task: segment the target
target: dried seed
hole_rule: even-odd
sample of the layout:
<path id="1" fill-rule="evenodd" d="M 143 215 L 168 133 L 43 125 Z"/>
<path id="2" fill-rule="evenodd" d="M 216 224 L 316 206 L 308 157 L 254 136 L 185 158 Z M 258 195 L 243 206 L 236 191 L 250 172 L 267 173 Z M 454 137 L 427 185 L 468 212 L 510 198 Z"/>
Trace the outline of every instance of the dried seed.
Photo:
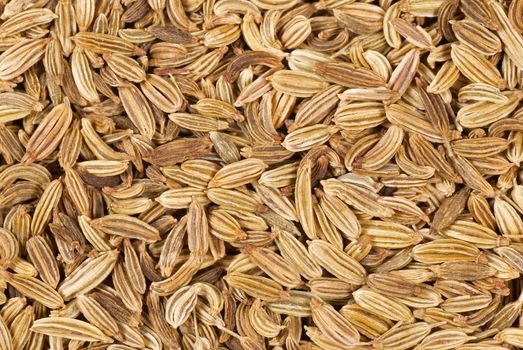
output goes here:
<path id="1" fill-rule="evenodd" d="M 343 251 L 337 249 L 332 245 L 326 242 L 319 240 L 308 241 L 309 248 L 309 252 L 319 265 L 341 280 L 353 284 L 363 284 L 366 274 L 365 270 L 358 261 L 351 257 Z"/>
<path id="2" fill-rule="evenodd" d="M 154 241 L 159 240 L 159 234 L 157 229 L 146 223 L 134 217 L 118 214 L 111 215 L 108 215 L 91 221 L 90 224 L 94 229 L 97 229 L 111 235 L 119 235 L 124 237 L 142 239 L 146 241 Z"/>
<path id="3" fill-rule="evenodd" d="M 100 329 L 86 322 L 70 318 L 60 317 L 49 317 L 35 320 L 32 326 L 31 331 L 57 337 L 75 340 L 86 341 L 94 341 L 113 342 L 112 338 L 105 336 Z"/>
<path id="4" fill-rule="evenodd" d="M 413 322 L 414 318 L 409 308 L 404 305 L 392 297 L 386 297 L 365 287 L 363 287 L 353 293 L 353 296 L 357 304 L 365 310 L 379 317 L 384 317 L 382 318 L 398 321 L 404 321 L 408 323 Z"/>
<path id="5" fill-rule="evenodd" d="M 118 257 L 118 252 L 115 250 L 100 254 L 98 257 L 92 258 L 88 258 L 61 283 L 58 289 L 59 293 L 63 296 L 65 300 L 69 300 L 77 295 L 87 292 L 97 287 L 112 271 Z"/>

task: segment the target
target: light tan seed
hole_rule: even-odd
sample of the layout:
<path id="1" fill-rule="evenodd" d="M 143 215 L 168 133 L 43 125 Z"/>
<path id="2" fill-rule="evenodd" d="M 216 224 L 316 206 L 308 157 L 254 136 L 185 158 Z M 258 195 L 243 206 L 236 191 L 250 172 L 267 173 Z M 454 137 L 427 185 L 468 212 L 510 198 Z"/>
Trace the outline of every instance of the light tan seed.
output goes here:
<path id="1" fill-rule="evenodd" d="M 35 278 L 19 274 L 12 274 L 5 272 L 5 280 L 17 290 L 24 295 L 52 309 L 56 309 L 65 306 L 62 297 L 49 285 Z"/>
<path id="2" fill-rule="evenodd" d="M 167 301 L 165 307 L 165 319 L 173 327 L 177 328 L 185 322 L 190 316 L 196 306 L 198 299 L 198 288 L 194 285 L 181 288 L 172 295 Z"/>
<path id="3" fill-rule="evenodd" d="M 224 277 L 227 283 L 233 287 L 237 288 L 254 297 L 267 301 L 277 301 L 284 292 L 282 286 L 268 278 L 257 276 L 252 276 L 241 273 L 233 272 Z"/>
<path id="4" fill-rule="evenodd" d="M 280 256 L 267 248 L 251 246 L 247 246 L 241 250 L 249 256 L 252 262 L 278 283 L 289 288 L 293 288 L 301 285 L 302 283 L 299 273 L 284 259 Z"/>
<path id="5" fill-rule="evenodd" d="M 461 73 L 473 82 L 478 83 L 486 83 L 502 89 L 506 86 L 506 82 L 504 81 L 499 72 L 491 63 L 482 56 L 476 52 L 464 45 L 452 44 L 452 48 L 451 52 L 452 60 Z"/>
<path id="6" fill-rule="evenodd" d="M 450 261 L 477 261 L 480 256 L 480 251 L 472 244 L 456 239 L 437 239 L 428 243 L 416 245 L 413 249 L 412 254 L 414 260 L 422 262 L 426 264 L 435 264 Z"/>
<path id="7" fill-rule="evenodd" d="M 93 76 L 93 72 L 89 64 L 88 57 L 86 51 L 82 50 L 76 47 L 73 51 L 71 62 L 71 69 L 74 81 L 79 93 L 81 97 L 88 101 L 92 103 L 100 102 L 98 92 L 96 88 Z"/>
<path id="8" fill-rule="evenodd" d="M 21 161 L 28 163 L 43 159 L 50 155 L 58 146 L 72 120 L 72 112 L 71 107 L 68 101 L 65 102 L 56 106 L 46 115 L 32 135 L 27 144 L 25 154 Z"/>
<path id="9" fill-rule="evenodd" d="M 373 345 L 377 347 L 382 346 L 388 349 L 401 350 L 409 348 L 417 344 L 429 334 L 433 325 L 423 322 L 417 322 L 417 323 L 406 325 L 399 324 L 396 328 L 392 328 L 387 332 L 373 342 Z"/>
<path id="10" fill-rule="evenodd" d="M 316 299 L 311 300 L 312 319 L 314 323 L 325 335 L 336 343 L 344 345 L 357 343 L 360 338 L 359 332 L 357 330 L 353 325 L 330 305 Z"/>
<path id="11" fill-rule="evenodd" d="M 357 284 L 363 284 L 364 280 L 366 276 L 366 272 L 359 262 L 341 250 L 337 249 L 331 244 L 321 240 L 314 240 L 308 242 L 309 247 L 308 248 L 309 252 L 317 263 L 339 279 L 348 283 Z"/>
<path id="12" fill-rule="evenodd" d="M 38 271 L 43 281 L 52 287 L 56 288 L 60 279 L 60 272 L 58 264 L 53 255 L 51 248 L 42 236 L 34 236 L 28 240 L 26 246 L 28 254 L 35 267 Z"/>
<path id="13" fill-rule="evenodd" d="M 476 22 L 469 20 L 463 20 L 452 23 L 452 28 L 459 41 L 480 53 L 486 55 L 492 55 L 502 50 L 502 46 L 500 39 L 486 28 Z"/>
<path id="14" fill-rule="evenodd" d="M 332 223 L 335 226 L 349 239 L 354 239 L 359 236 L 361 228 L 359 221 L 351 209 L 343 201 L 336 197 L 325 194 L 317 188 L 315 192 L 319 200 L 319 204 L 325 215 Z"/>
<path id="15" fill-rule="evenodd" d="M 0 55 L 0 79 L 5 80 L 9 80 L 21 75 L 28 69 L 39 61 L 44 55 L 46 46 L 50 39 L 24 39 L 11 47 Z"/>
<path id="16" fill-rule="evenodd" d="M 369 214 L 369 215 L 381 217 L 389 217 L 393 215 L 393 211 L 389 208 L 384 207 L 377 202 L 378 196 L 374 193 L 362 188 L 343 183 L 341 181 L 334 179 L 328 179 L 320 182 L 323 186 L 325 193 L 329 195 L 334 195 L 343 201 L 356 209 Z"/>
<path id="17" fill-rule="evenodd" d="M 346 63 L 317 63 L 314 67 L 314 72 L 331 82 L 349 88 L 369 88 L 386 86 L 385 82 L 381 76 L 368 68 L 359 67 Z"/>
<path id="18" fill-rule="evenodd" d="M 267 167 L 267 165 L 261 160 L 255 158 L 251 158 L 230 164 L 229 164 L 218 171 L 210 181 L 208 184 L 209 188 L 217 187 L 228 188 L 235 188 L 250 182 L 258 178 Z"/>
<path id="19" fill-rule="evenodd" d="M 151 140 L 154 135 L 155 129 L 155 120 L 150 106 L 145 97 L 137 87 L 131 84 L 120 85 L 118 89 L 120 98 L 123 106 L 132 122 L 143 136 Z"/>
<path id="20" fill-rule="evenodd" d="M 102 333 L 102 331 L 96 327 L 86 322 L 70 318 L 60 317 L 47 317 L 34 321 L 30 331 L 45 334 L 49 336 L 54 336 L 69 339 L 84 341 L 100 341 L 112 343 L 113 342 L 112 338 L 108 337 Z"/>
<path id="21" fill-rule="evenodd" d="M 297 269 L 302 276 L 310 280 L 322 276 L 322 269 L 314 260 L 307 250 L 305 246 L 289 232 L 282 230 L 276 229 L 276 243 L 283 257 L 296 269 Z"/>
<path id="22" fill-rule="evenodd" d="M 334 16 L 352 31 L 359 34 L 371 34 L 382 29 L 383 24 L 384 10 L 380 7 L 376 5 L 364 3 L 352 3 L 333 10 Z"/>
<path id="23" fill-rule="evenodd" d="M 520 54 L 523 49 L 523 39 L 521 36 L 510 22 L 503 8 L 494 2 L 489 2 L 487 11 L 490 13 L 496 26 L 497 33 L 504 45 L 505 52 L 518 67 L 522 67 L 523 62 L 521 59 Z"/>
<path id="24" fill-rule="evenodd" d="M 361 221 L 361 234 L 370 237 L 372 244 L 377 247 L 392 249 L 404 248 L 419 243 L 422 239 L 421 234 L 412 230 L 405 226 L 397 223 L 374 220 Z"/>
<path id="25" fill-rule="evenodd" d="M 274 89 L 283 93 L 298 97 L 309 97 L 320 91 L 328 86 L 328 83 L 322 80 L 320 76 L 315 74 L 302 71 L 285 70 L 281 70 L 276 72 L 271 76 L 267 78 L 271 83 Z"/>
<path id="26" fill-rule="evenodd" d="M 92 32 L 80 32 L 72 37 L 74 43 L 84 49 L 90 50 L 94 52 L 102 54 L 107 53 L 114 53 L 127 55 L 127 56 L 143 54 L 143 51 L 126 40 L 112 35 Z"/>
<path id="27" fill-rule="evenodd" d="M 404 133 L 400 127 L 392 125 L 394 126 L 389 127 L 378 143 L 370 150 L 363 155 L 360 159 L 356 159 L 353 164 L 356 168 L 360 168 L 368 170 L 377 170 L 384 166 L 389 160 L 393 158 L 396 152 L 401 145 Z"/>
<path id="28" fill-rule="evenodd" d="M 433 125 L 426 120 L 424 115 L 418 112 L 416 109 L 409 105 L 401 104 L 393 104 L 385 108 L 386 116 L 389 121 L 402 127 L 410 132 L 422 135 L 432 142 L 442 142 L 442 137 L 435 129 Z"/>
<path id="29" fill-rule="evenodd" d="M 249 309 L 249 314 L 248 316 L 251 323 L 256 332 L 261 335 L 268 338 L 272 338 L 277 337 L 281 330 L 286 328 L 284 325 L 280 325 L 275 319 L 263 306 L 260 299 L 256 299 Z"/>
<path id="30" fill-rule="evenodd" d="M 311 180 L 312 165 L 310 161 L 306 161 L 303 165 L 298 168 L 295 189 L 295 199 L 297 215 L 306 235 L 311 239 L 313 239 L 317 237 L 312 201 Z"/>
<path id="31" fill-rule="evenodd" d="M 119 54 L 113 53 L 115 54 L 104 54 L 103 57 L 104 60 L 108 65 L 117 75 L 132 82 L 139 83 L 146 79 L 146 74 L 144 70 L 137 61 L 127 56 Z"/>
<path id="32" fill-rule="evenodd" d="M 134 217 L 118 214 L 114 214 L 112 215 L 107 215 L 101 218 L 95 219 L 90 222 L 90 224 L 93 228 L 101 230 L 108 234 L 119 235 L 129 238 L 139 238 L 148 241 L 155 241 L 159 239 L 158 231 L 150 225 Z"/>
<path id="33" fill-rule="evenodd" d="M 410 323 L 414 321 L 414 317 L 411 312 L 410 309 L 392 297 L 386 297 L 378 293 L 373 291 L 366 287 L 363 287 L 352 293 L 357 304 L 365 310 L 377 316 L 392 320 Z"/>
<path id="34" fill-rule="evenodd" d="M 79 309 L 87 320 L 104 333 L 108 336 L 113 337 L 117 336 L 119 332 L 118 325 L 115 320 L 108 311 L 103 308 L 93 297 L 86 295 L 79 295 L 76 299 L 76 303 Z"/>
<path id="35" fill-rule="evenodd" d="M 493 104 L 486 101 L 480 101 L 465 106 L 458 111 L 457 118 L 462 126 L 469 128 L 482 127 L 506 117 L 514 110 L 521 98 L 519 93 L 506 92 L 502 94 L 507 98 L 505 103 L 499 104 Z"/>
<path id="36" fill-rule="evenodd" d="M 63 280 L 58 289 L 58 292 L 63 296 L 65 300 L 69 300 L 79 294 L 85 293 L 97 287 L 112 271 L 118 257 L 118 251 L 115 250 L 102 253 L 97 257 L 86 259 L 79 267 Z"/>
<path id="37" fill-rule="evenodd" d="M 378 316 L 367 311 L 357 304 L 346 304 L 340 309 L 340 313 L 349 320 L 350 323 L 363 335 L 371 339 L 375 339 L 388 330 L 392 326 L 392 322 L 384 318 Z"/>
<path id="38" fill-rule="evenodd" d="M 179 111 L 182 107 L 184 103 L 184 98 L 178 86 L 174 80 L 169 80 L 159 76 L 151 74 L 148 74 L 140 84 L 141 90 L 148 100 L 163 111 L 167 113 L 174 113 Z"/>
<path id="39" fill-rule="evenodd" d="M 390 21 L 395 30 L 402 36 L 410 43 L 420 48 L 429 50 L 433 48 L 432 39 L 428 33 L 420 26 L 416 26 L 401 18 L 396 18 Z"/>

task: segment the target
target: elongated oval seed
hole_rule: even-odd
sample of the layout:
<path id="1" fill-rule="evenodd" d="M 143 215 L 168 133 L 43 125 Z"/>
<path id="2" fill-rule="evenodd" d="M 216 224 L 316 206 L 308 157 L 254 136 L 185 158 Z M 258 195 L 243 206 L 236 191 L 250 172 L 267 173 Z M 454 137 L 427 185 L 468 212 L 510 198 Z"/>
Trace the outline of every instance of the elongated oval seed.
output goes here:
<path id="1" fill-rule="evenodd" d="M 394 329 L 391 328 L 386 334 L 384 334 L 374 342 L 375 346 L 382 346 L 387 349 L 396 350 L 407 349 L 417 344 L 429 334 L 431 330 L 431 325 L 424 322 L 418 322 L 410 325 L 400 325 Z"/>
<path id="2" fill-rule="evenodd" d="M 39 274 L 44 281 L 52 287 L 56 288 L 60 279 L 60 273 L 58 263 L 54 258 L 52 250 L 48 244 L 42 236 L 34 236 L 28 240 L 26 246 L 28 254 L 39 273 Z"/>
<path id="3" fill-rule="evenodd" d="M 190 316 L 196 306 L 198 299 L 198 289 L 194 286 L 188 286 L 181 288 L 177 291 L 167 300 L 165 308 L 166 321 L 173 327 L 177 328 L 185 322 Z"/>
<path id="4" fill-rule="evenodd" d="M 386 297 L 365 287 L 363 287 L 353 293 L 353 296 L 357 304 L 366 310 L 378 316 L 386 317 L 391 320 L 410 322 L 413 322 L 414 318 L 410 309 L 392 297 Z"/>
<path id="5" fill-rule="evenodd" d="M 337 311 L 335 310 L 333 306 L 325 303 L 316 299 L 311 300 L 312 319 L 315 324 L 324 334 L 335 342 L 344 345 L 357 343 L 359 341 L 360 337 L 359 333 L 355 327 Z"/>
<path id="6" fill-rule="evenodd" d="M 276 337 L 285 326 L 278 324 L 262 305 L 260 299 L 256 299 L 249 309 L 248 317 L 253 327 L 257 333 L 267 338 Z"/>
<path id="7" fill-rule="evenodd" d="M 280 70 L 268 78 L 267 78 L 271 83 L 274 89 L 283 93 L 298 97 L 309 97 L 317 93 L 328 86 L 328 83 L 322 80 L 320 76 L 315 74 L 302 71 L 286 70 Z"/>
<path id="8" fill-rule="evenodd" d="M 256 265 L 274 280 L 284 286 L 290 288 L 294 288 L 302 284 L 302 282 L 298 272 L 283 258 L 269 249 L 261 247 L 260 248 L 250 245 L 241 250 L 248 255 L 253 263 Z"/>
<path id="9" fill-rule="evenodd" d="M 10 80 L 22 74 L 42 58 L 45 52 L 45 49 L 50 39 L 23 39 L 5 51 L 0 56 L 0 79 L 5 80 Z"/>
<path id="10" fill-rule="evenodd" d="M 369 236 L 373 245 L 377 247 L 397 249 L 400 248 L 404 248 L 419 243 L 422 239 L 421 234 L 413 231 L 407 227 L 403 225 L 391 222 L 386 222 L 375 220 L 361 222 L 361 234 Z"/>
<path id="11" fill-rule="evenodd" d="M 156 241 L 160 239 L 158 230 L 150 225 L 134 217 L 120 214 L 114 214 L 110 215 L 107 215 L 97 219 L 92 220 L 90 224 L 93 228 L 98 229 L 108 234 L 119 235 L 124 237 L 142 239 L 148 241 Z"/>
<path id="12" fill-rule="evenodd" d="M 83 341 L 100 341 L 108 343 L 112 343 L 113 342 L 112 338 L 105 336 L 101 330 L 86 322 L 70 318 L 62 317 L 49 317 L 36 320 L 31 327 L 31 331 L 45 334 L 49 336 L 54 336 L 69 339 Z"/>
<path id="13" fill-rule="evenodd" d="M 316 124 L 318 125 L 309 126 L 298 129 L 288 134 L 282 143 L 282 146 L 286 149 L 292 152 L 297 152 L 307 150 L 315 146 L 320 145 L 328 141 L 331 136 L 339 131 L 338 127 L 321 124 Z"/>
<path id="14" fill-rule="evenodd" d="M 475 83 L 486 83 L 502 89 L 506 86 L 506 83 L 496 68 L 487 60 L 482 56 L 476 52 L 464 45 L 452 44 L 451 56 L 454 63 L 461 73 Z"/>
<path id="15" fill-rule="evenodd" d="M 136 54 L 143 54 L 143 50 L 138 48 L 128 41 L 119 37 L 107 34 L 91 32 L 79 32 L 72 38 L 75 44 L 83 48 L 100 54 L 109 53 L 113 53 L 122 54 L 130 56 Z"/>
<path id="16" fill-rule="evenodd" d="M 420 350 L 453 349 L 457 348 L 470 340 L 474 339 L 474 337 L 467 334 L 458 329 L 450 329 L 444 330 L 437 331 L 427 336 L 416 348 L 416 349 Z"/>
<path id="17" fill-rule="evenodd" d="M 261 160 L 254 158 L 247 159 L 232 163 L 227 165 L 218 171 L 208 183 L 209 188 L 217 187 L 228 188 L 235 188 L 250 182 L 258 178 L 267 167 L 267 165 Z"/>
<path id="18" fill-rule="evenodd" d="M 435 264 L 450 261 L 476 261 L 479 257 L 480 252 L 477 247 L 470 243 L 455 239 L 437 239 L 428 243 L 416 245 L 412 251 L 412 256 L 414 260 L 429 264 Z"/>
<path id="19" fill-rule="evenodd" d="M 163 111 L 167 113 L 174 113 L 180 110 L 184 102 L 184 98 L 179 88 L 174 81 L 175 80 L 170 81 L 162 77 L 150 74 L 148 74 L 145 80 L 140 83 L 141 90 L 148 100 Z"/>
<path id="20" fill-rule="evenodd" d="M 118 325 L 112 315 L 100 305 L 93 297 L 84 295 L 79 295 L 76 299 L 76 303 L 79 309 L 89 322 L 99 329 L 105 334 L 112 337 L 116 336 L 119 332 Z"/>
<path id="21" fill-rule="evenodd" d="M 95 288 L 111 273 L 118 258 L 118 251 L 114 250 L 99 254 L 101 255 L 95 258 L 89 258 L 82 263 L 77 269 L 63 280 L 58 289 L 58 292 L 63 296 L 65 300 L 69 300 L 79 294 L 85 293 Z"/>
<path id="22" fill-rule="evenodd" d="M 348 283 L 357 284 L 363 284 L 366 274 L 365 269 L 361 266 L 359 262 L 344 252 L 335 248 L 334 246 L 326 242 L 319 240 L 308 241 L 309 247 L 309 252 L 317 262 L 321 266 L 339 279 Z"/>
<path id="23" fill-rule="evenodd" d="M 6 279 L 10 285 L 11 285 L 21 293 L 26 296 L 37 301 L 43 305 L 52 309 L 56 309 L 65 306 L 62 297 L 49 285 L 33 277 L 16 274 L 10 274 L 6 272 Z"/>
<path id="24" fill-rule="evenodd" d="M 145 97 L 137 87 L 131 84 L 126 84 L 118 88 L 120 98 L 123 106 L 129 117 L 141 134 L 151 140 L 155 131 L 155 120 L 150 106 Z"/>
<path id="25" fill-rule="evenodd" d="M 302 276 L 310 280 L 314 278 L 319 278 L 322 274 L 322 269 L 314 260 L 302 243 L 290 233 L 284 230 L 275 229 L 276 233 L 276 242 L 282 255 L 293 267 L 299 271 Z"/>
<path id="26" fill-rule="evenodd" d="M 26 152 L 22 160 L 24 162 L 31 162 L 44 159 L 52 153 L 56 148 L 65 134 L 73 118 L 71 107 L 68 100 L 67 100 L 56 106 L 46 115 L 32 135 L 26 147 Z"/>
<path id="27" fill-rule="evenodd" d="M 235 272 L 231 272 L 225 278 L 226 282 L 233 287 L 238 288 L 250 295 L 257 298 L 268 301 L 277 301 L 284 292 L 282 286 L 270 279 L 259 276 L 251 276 L 246 274 Z"/>

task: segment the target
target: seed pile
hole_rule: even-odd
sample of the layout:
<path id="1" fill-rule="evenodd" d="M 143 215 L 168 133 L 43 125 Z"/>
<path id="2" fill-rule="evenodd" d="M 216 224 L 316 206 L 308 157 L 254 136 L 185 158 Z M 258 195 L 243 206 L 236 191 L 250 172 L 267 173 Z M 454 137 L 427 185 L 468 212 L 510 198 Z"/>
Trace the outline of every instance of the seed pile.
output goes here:
<path id="1" fill-rule="evenodd" d="M 463 0 L 13 0 L 0 3 L 0 350 L 128 350 L 132 349 L 169 350 L 373 350 L 503 350 L 523 347 L 523 172 L 519 172 L 523 156 L 523 1 Z"/>

